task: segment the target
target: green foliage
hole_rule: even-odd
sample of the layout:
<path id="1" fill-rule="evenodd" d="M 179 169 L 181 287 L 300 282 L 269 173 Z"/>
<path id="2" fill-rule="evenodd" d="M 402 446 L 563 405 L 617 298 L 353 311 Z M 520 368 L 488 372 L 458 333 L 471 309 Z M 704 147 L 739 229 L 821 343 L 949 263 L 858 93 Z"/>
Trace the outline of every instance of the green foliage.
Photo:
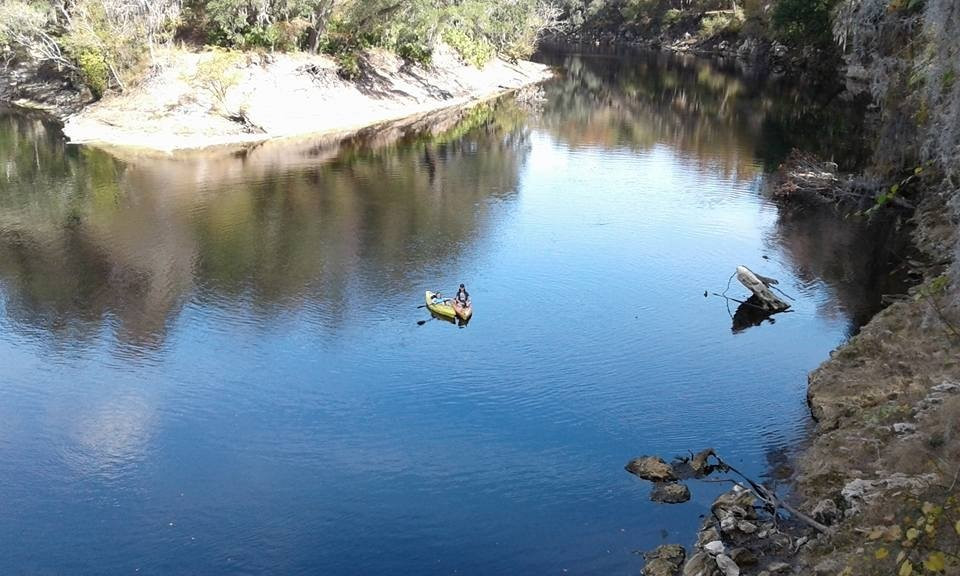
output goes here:
<path id="1" fill-rule="evenodd" d="M 336 54 L 336 61 L 338 65 L 338 75 L 345 79 L 350 80 L 358 78 L 361 74 L 360 57 L 357 52 L 349 51 Z"/>
<path id="2" fill-rule="evenodd" d="M 743 13 L 739 10 L 733 13 L 721 13 L 709 15 L 701 20 L 701 33 L 704 38 L 711 38 L 715 36 L 733 34 L 737 33 L 741 28 L 743 24 Z"/>
<path id="3" fill-rule="evenodd" d="M 80 72 L 84 82 L 90 89 L 95 98 L 100 98 L 109 86 L 110 76 L 110 72 L 103 54 L 95 50 L 87 49 L 81 49 L 74 54 Z"/>
<path id="4" fill-rule="evenodd" d="M 674 25 L 682 19 L 683 15 L 682 11 L 675 9 L 671 8 L 665 12 L 662 21 L 665 26 L 669 27 Z"/>
<path id="5" fill-rule="evenodd" d="M 662 3 L 657 0 L 625 0 L 620 9 L 621 14 L 627 22 L 635 22 L 643 24 L 649 24 L 659 10 L 659 5 Z"/>
<path id="6" fill-rule="evenodd" d="M 321 0 L 190 0 L 184 4 L 188 17 L 184 22 L 194 28 L 203 28 L 204 36 L 214 45 L 244 49 L 257 48 L 268 48 L 274 50 L 293 50 L 299 48 L 307 31 L 311 26 L 311 20 Z"/>
<path id="7" fill-rule="evenodd" d="M 480 68 L 490 61 L 495 55 L 495 48 L 483 37 L 477 38 L 473 37 L 469 32 L 460 28 L 451 27 L 445 29 L 442 34 L 443 40 L 460 55 L 463 60 L 476 67 Z"/>
<path id="8" fill-rule="evenodd" d="M 924 7 L 925 0 L 891 0 L 889 6 L 890 11 L 894 12 L 911 13 L 920 11 Z"/>
<path id="9" fill-rule="evenodd" d="M 836 4 L 838 0 L 779 0 L 773 11 L 772 24 L 776 35 L 785 42 L 795 45 L 826 45 L 833 42 L 831 11 Z"/>

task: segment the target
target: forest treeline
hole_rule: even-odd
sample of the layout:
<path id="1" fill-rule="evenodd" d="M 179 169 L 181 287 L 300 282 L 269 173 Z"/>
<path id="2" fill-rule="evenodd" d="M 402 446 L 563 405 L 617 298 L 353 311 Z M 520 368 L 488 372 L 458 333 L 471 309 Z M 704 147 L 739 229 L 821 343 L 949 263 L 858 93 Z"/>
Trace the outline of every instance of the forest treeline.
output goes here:
<path id="1" fill-rule="evenodd" d="M 372 47 L 386 48 L 411 61 L 428 62 L 439 40 L 450 46 L 466 61 L 479 66 L 497 56 L 513 59 L 529 56 L 543 33 L 564 30 L 629 28 L 652 32 L 693 21 L 713 35 L 749 29 L 755 34 L 772 34 L 791 42 L 828 41 L 831 37 L 830 11 L 837 0 L 0 0 L 0 44 L 4 58 L 26 55 L 75 72 L 96 96 L 143 73 L 157 46 L 177 41 L 193 45 L 248 50 L 325 52 L 336 57 L 346 77 L 358 73 L 359 54 Z"/>

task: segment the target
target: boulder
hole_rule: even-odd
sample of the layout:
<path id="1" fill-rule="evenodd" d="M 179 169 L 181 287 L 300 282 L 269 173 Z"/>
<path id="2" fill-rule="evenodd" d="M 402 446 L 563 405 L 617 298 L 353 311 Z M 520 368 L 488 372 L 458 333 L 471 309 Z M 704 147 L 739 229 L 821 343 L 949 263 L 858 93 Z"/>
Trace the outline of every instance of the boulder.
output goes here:
<path id="1" fill-rule="evenodd" d="M 656 484 L 651 494 L 650 499 L 655 502 L 671 504 L 683 503 L 690 500 L 691 494 L 689 489 L 686 485 L 676 482 L 661 483 L 661 482 Z"/>
<path id="2" fill-rule="evenodd" d="M 740 568 L 730 557 L 723 554 L 721 554 L 716 557 L 716 563 L 721 570 L 724 576 L 740 576 Z"/>
<path id="3" fill-rule="evenodd" d="M 684 566 L 682 576 L 714 576 L 720 574 L 717 564 L 711 556 L 705 552 L 698 552 L 689 559 Z"/>
<path id="4" fill-rule="evenodd" d="M 840 512 L 835 502 L 830 499 L 824 499 L 815 506 L 812 512 L 814 519 L 823 524 L 829 526 L 833 524 L 840 516 Z"/>
<path id="5" fill-rule="evenodd" d="M 697 478 L 708 475 L 712 471 L 712 467 L 708 464 L 708 460 L 711 455 L 714 455 L 714 451 L 711 447 L 694 455 L 689 462 L 690 467 Z"/>
<path id="6" fill-rule="evenodd" d="M 766 570 L 772 574 L 788 574 L 792 572 L 792 568 L 784 562 L 776 562 L 767 566 Z"/>
<path id="7" fill-rule="evenodd" d="M 650 552 L 643 554 L 646 562 L 642 572 L 645 576 L 680 576 L 682 568 L 686 555 L 685 549 L 681 546 L 677 545 L 663 545 Z"/>
<path id="8" fill-rule="evenodd" d="M 740 547 L 731 550 L 728 555 L 734 560 L 738 566 L 753 566 L 757 564 L 759 560 L 754 552 L 747 548 Z"/>
<path id="9" fill-rule="evenodd" d="M 743 518 L 750 519 L 756 518 L 756 511 L 755 509 L 756 499 L 753 493 L 738 485 L 730 491 L 720 495 L 714 502 L 712 506 L 712 510 L 722 516 L 721 511 L 732 511 Z"/>
<path id="10" fill-rule="evenodd" d="M 698 535 L 698 547 L 702 548 L 708 543 L 721 540 L 721 536 L 716 527 L 710 526 L 701 530 Z"/>
<path id="11" fill-rule="evenodd" d="M 725 553 L 726 551 L 724 544 L 719 540 L 715 540 L 707 543 L 703 546 L 703 550 L 714 556 Z"/>
<path id="12" fill-rule="evenodd" d="M 643 479 L 655 482 L 671 482 L 678 479 L 672 467 L 661 458 L 653 456 L 643 456 L 630 461 L 624 468 L 629 472 Z"/>

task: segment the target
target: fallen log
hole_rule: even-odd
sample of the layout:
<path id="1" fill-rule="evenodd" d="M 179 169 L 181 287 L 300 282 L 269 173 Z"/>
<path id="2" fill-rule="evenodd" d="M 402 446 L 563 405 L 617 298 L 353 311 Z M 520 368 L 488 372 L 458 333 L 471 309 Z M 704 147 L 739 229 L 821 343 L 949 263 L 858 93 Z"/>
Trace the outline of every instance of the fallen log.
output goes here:
<path id="1" fill-rule="evenodd" d="M 770 286 L 776 284 L 776 280 L 757 275 L 745 266 L 737 266 L 736 276 L 739 282 L 752 292 L 754 296 L 764 310 L 775 312 L 788 309 L 790 305 L 779 298 L 770 290 Z"/>

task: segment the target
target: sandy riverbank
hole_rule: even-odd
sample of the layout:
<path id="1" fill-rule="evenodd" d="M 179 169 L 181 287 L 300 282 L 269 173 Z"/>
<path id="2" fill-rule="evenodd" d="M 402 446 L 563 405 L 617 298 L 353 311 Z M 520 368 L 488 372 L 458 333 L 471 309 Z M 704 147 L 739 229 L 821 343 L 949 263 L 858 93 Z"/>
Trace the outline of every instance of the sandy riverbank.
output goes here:
<path id="1" fill-rule="evenodd" d="M 304 54 L 240 54 L 230 57 L 214 79 L 202 72 L 220 54 L 172 49 L 159 52 L 153 70 L 145 80 L 119 94 L 110 95 L 66 119 L 64 131 L 71 142 L 163 152 L 260 142 L 273 139 L 348 133 L 376 124 L 424 114 L 442 109 L 459 107 L 548 79 L 550 72 L 546 66 L 524 61 L 513 63 L 495 59 L 481 70 L 463 63 L 450 51 L 440 47 L 429 66 L 410 64 L 392 54 L 377 51 L 366 54 L 362 77 L 347 81 L 337 74 L 337 64 L 328 56 Z"/>

